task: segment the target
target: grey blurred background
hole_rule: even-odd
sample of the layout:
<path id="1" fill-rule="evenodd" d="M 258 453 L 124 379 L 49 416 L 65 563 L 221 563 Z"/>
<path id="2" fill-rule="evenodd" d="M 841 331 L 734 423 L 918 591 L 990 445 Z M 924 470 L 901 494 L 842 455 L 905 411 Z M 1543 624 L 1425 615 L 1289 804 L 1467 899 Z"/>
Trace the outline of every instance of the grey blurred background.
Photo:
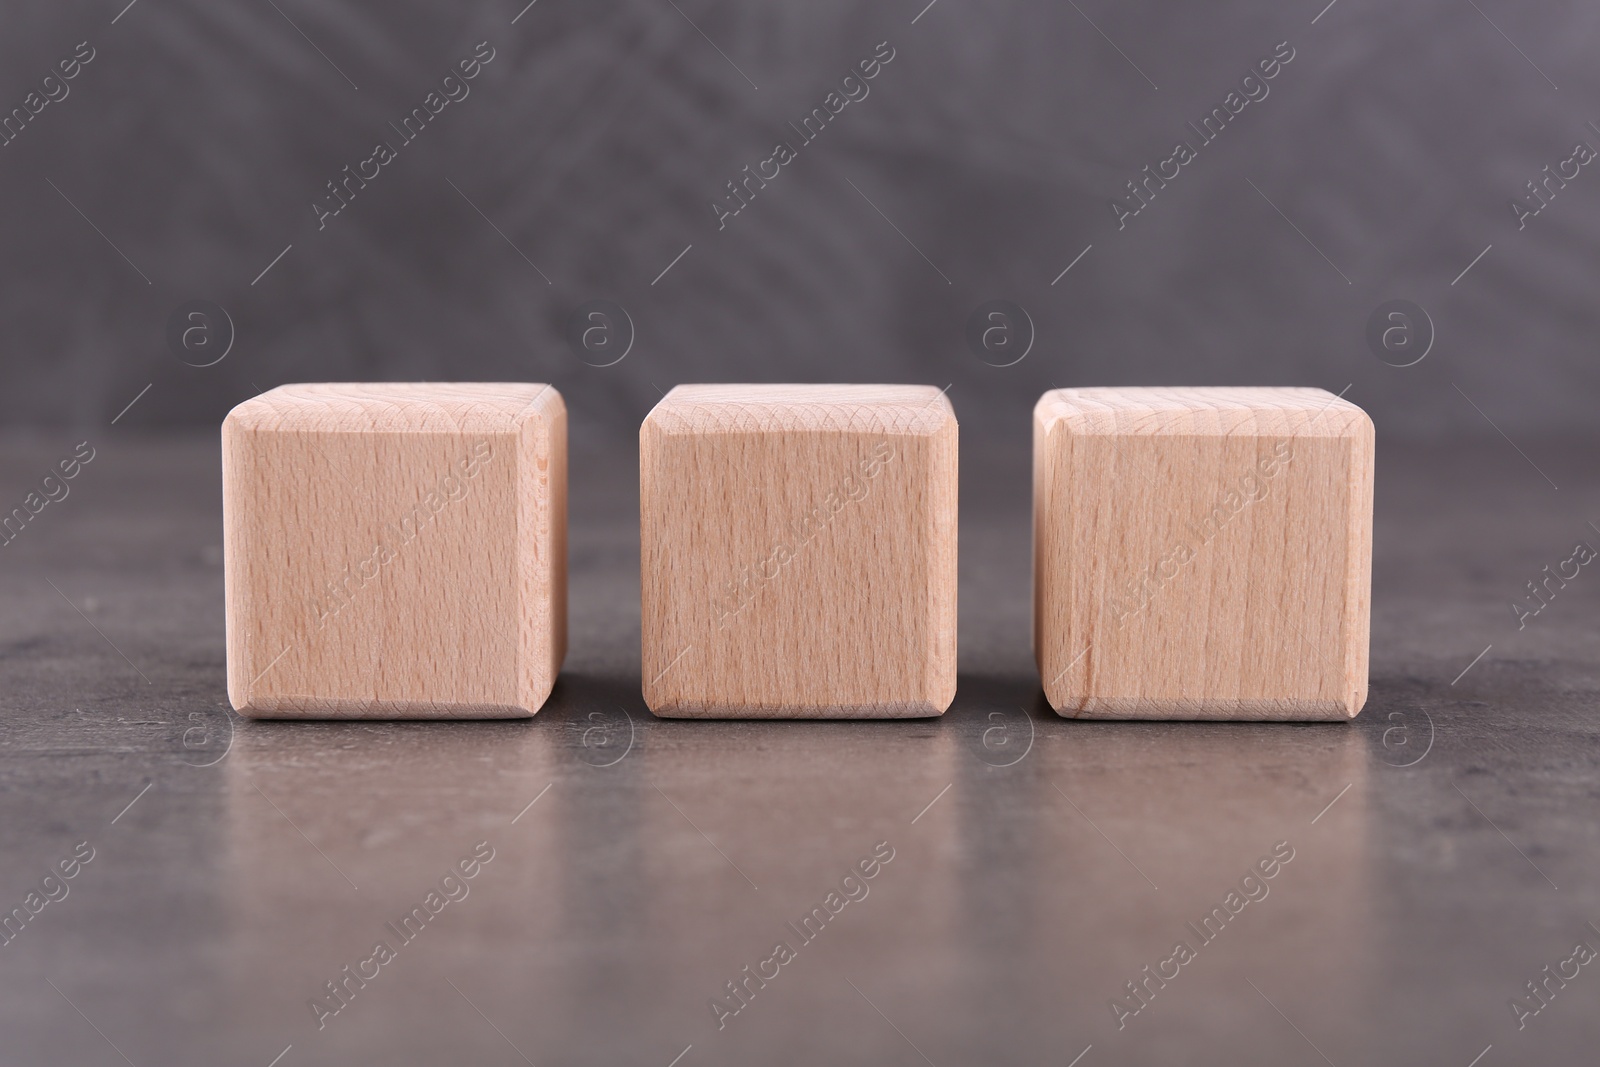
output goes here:
<path id="1" fill-rule="evenodd" d="M 1454 0 L 1188 4 L 935 0 L 771 2 L 503 0 L 465 5 L 294 0 L 181 3 L 170 0 L 14 5 L 0 41 L 0 108 L 17 107 L 84 40 L 95 56 L 0 152 L 5 234 L 0 310 L 5 352 L 0 421 L 9 426 L 214 426 L 235 402 L 285 381 L 385 379 L 550 380 L 565 392 L 578 441 L 631 433 L 659 392 L 681 381 L 913 381 L 947 385 L 967 433 L 1024 438 L 1031 403 L 1052 385 L 1297 384 L 1344 390 L 1391 436 L 1564 434 L 1594 427 L 1600 178 L 1585 167 L 1521 230 L 1509 202 L 1585 142 L 1599 147 L 1594 4 Z M 1283 41 L 1295 55 L 1219 137 L 1120 230 L 1109 202 L 1157 162 Z M 1397 297 L 1425 307 L 1437 336 L 1421 364 L 1397 369 L 1377 359 L 1363 335 L 1374 308 Z M 1037 336 L 1015 366 L 988 366 L 963 337 L 972 310 L 995 298 L 1024 307 Z M 165 337 L 173 311 L 197 298 L 225 308 L 236 336 L 223 361 L 187 367 Z M 625 307 L 636 337 L 622 363 L 590 367 L 565 337 L 573 311 L 595 299 Z M 895 56 L 811 145 L 789 130 L 885 40 Z M 483 41 L 494 51 L 483 72 L 408 145 L 392 128 Z M 721 230 L 710 202 L 784 139 L 799 155 Z M 384 139 L 399 155 L 321 230 L 312 204 Z"/>

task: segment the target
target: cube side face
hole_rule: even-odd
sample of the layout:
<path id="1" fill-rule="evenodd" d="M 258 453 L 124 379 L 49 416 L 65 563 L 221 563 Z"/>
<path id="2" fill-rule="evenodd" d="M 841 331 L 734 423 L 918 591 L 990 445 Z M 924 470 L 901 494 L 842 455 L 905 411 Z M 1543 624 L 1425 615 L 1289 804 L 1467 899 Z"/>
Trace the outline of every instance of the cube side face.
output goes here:
<path id="1" fill-rule="evenodd" d="M 1051 679 L 1055 672 L 1047 670 L 1046 650 L 1055 648 L 1061 641 L 1056 613 L 1047 610 L 1061 591 L 1058 579 L 1061 563 L 1057 555 L 1061 547 L 1054 536 L 1056 503 L 1053 493 L 1055 452 L 1047 409 L 1048 393 L 1035 408 L 1033 422 L 1031 527 L 1032 531 L 1031 571 L 1032 607 L 1030 619 L 1030 642 L 1033 657 L 1043 679 Z"/>
<path id="2" fill-rule="evenodd" d="M 1066 425 L 1042 426 L 1036 445 L 1036 654 L 1048 700 L 1064 716 L 1098 718 L 1344 719 L 1357 713 L 1365 700 L 1369 633 L 1372 433 L 1365 416 L 1334 435 L 1233 433 L 1216 435 L 1086 433 Z"/>
<path id="3" fill-rule="evenodd" d="M 870 718 L 931 716 L 948 708 L 955 689 L 957 432 L 953 418 L 930 435 L 830 431 L 745 433 L 667 432 L 649 419 L 641 430 L 641 561 L 644 697 L 652 712 L 665 717 Z"/>
<path id="4" fill-rule="evenodd" d="M 225 556 L 229 695 L 236 710 L 253 717 L 352 718 L 522 717 L 531 714 L 518 685 L 518 539 L 516 503 L 519 440 L 515 432 L 330 432 L 325 429 L 248 429 L 230 418 L 223 431 Z"/>
<path id="5" fill-rule="evenodd" d="M 564 403 L 554 389 L 549 389 L 535 410 L 529 412 L 519 428 L 516 500 L 519 596 L 522 621 L 519 631 L 520 666 L 517 672 L 520 706 L 532 712 L 547 700 L 564 659 L 567 643 L 567 417 Z"/>
<path id="6" fill-rule="evenodd" d="M 1369 691 L 1372 551 L 1375 478 L 1375 429 L 1369 418 L 1363 418 L 1346 439 L 1349 450 L 1350 477 L 1347 483 L 1347 505 L 1351 519 L 1347 532 L 1348 546 L 1345 601 L 1348 606 L 1348 631 L 1343 649 L 1350 699 L 1346 714 L 1353 719 L 1364 707 Z"/>

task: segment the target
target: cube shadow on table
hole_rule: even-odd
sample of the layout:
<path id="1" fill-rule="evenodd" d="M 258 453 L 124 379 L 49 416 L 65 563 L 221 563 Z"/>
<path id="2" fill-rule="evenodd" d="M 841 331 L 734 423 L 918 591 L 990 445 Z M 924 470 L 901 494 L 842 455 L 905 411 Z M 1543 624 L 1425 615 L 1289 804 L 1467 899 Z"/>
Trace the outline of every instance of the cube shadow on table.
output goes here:
<path id="1" fill-rule="evenodd" d="M 1362 409 L 1320 389 L 1267 388 L 1057 389 L 1041 397 L 1034 414 L 1034 649 L 1047 700 L 1062 716 L 1088 718 L 1325 720 L 1354 718 L 1366 700 L 1369 645 L 1374 430 Z"/>
<path id="2" fill-rule="evenodd" d="M 285 385 L 242 403 L 229 414 L 222 429 L 228 687 L 231 704 L 246 716 L 292 718 L 498 718 L 531 716 L 547 698 L 564 655 L 566 636 L 566 412 L 558 391 L 538 384 L 385 383 Z"/>
<path id="3" fill-rule="evenodd" d="M 646 417 L 640 434 L 643 693 L 650 711 L 662 717 L 793 718 L 894 718 L 941 715 L 953 699 L 956 681 L 957 422 L 948 401 L 936 387 L 884 385 L 695 385 L 675 387 Z"/>

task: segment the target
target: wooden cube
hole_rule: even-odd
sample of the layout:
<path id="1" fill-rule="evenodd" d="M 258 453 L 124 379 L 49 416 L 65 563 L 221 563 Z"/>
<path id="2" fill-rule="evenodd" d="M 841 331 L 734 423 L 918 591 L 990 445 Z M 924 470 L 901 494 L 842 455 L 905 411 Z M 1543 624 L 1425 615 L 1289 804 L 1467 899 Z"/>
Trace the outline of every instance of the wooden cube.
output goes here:
<path id="1" fill-rule="evenodd" d="M 1363 410 L 1318 388 L 1096 388 L 1051 390 L 1036 404 L 1034 422 L 1034 649 L 1048 701 L 1063 717 L 1318 720 L 1354 718 L 1366 701 L 1369 642 L 1374 430 Z"/>
<path id="2" fill-rule="evenodd" d="M 499 718 L 532 716 L 548 696 L 566 649 L 566 413 L 557 390 L 537 384 L 288 384 L 248 400 L 229 413 L 222 430 L 228 689 L 233 707 L 247 716 L 290 718 Z"/>
<path id="3" fill-rule="evenodd" d="M 657 716 L 753 718 L 891 718 L 941 715 L 954 697 L 956 679 L 957 503 L 958 430 L 953 410 L 941 391 L 932 387 L 876 385 L 695 385 L 675 387 L 646 417 L 640 433 L 643 690 L 646 703 Z"/>

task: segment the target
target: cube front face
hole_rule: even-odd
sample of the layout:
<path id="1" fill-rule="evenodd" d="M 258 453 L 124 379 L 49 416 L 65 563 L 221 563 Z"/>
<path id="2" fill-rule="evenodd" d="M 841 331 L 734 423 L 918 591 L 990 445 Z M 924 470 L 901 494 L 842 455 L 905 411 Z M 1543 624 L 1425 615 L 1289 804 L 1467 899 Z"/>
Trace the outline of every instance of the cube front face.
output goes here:
<path id="1" fill-rule="evenodd" d="M 1057 390 L 1043 397 L 1035 411 L 1035 653 L 1048 701 L 1063 716 L 1091 718 L 1343 719 L 1355 716 L 1366 700 L 1369 635 L 1373 425 L 1360 409 L 1320 390 L 1284 389 Z"/>
<path id="2" fill-rule="evenodd" d="M 223 426 L 229 694 L 235 709 L 253 717 L 334 718 L 526 717 L 538 710 L 553 684 L 565 645 L 565 412 L 558 393 L 538 385 L 451 385 L 429 384 L 285 386 L 239 405 Z"/>
<path id="3" fill-rule="evenodd" d="M 641 430 L 641 516 L 644 697 L 653 713 L 667 717 L 807 718 L 882 718 L 938 715 L 948 707 L 955 689 L 957 426 L 947 400 L 932 388 L 857 386 L 692 386 L 675 388 L 647 418 Z"/>

